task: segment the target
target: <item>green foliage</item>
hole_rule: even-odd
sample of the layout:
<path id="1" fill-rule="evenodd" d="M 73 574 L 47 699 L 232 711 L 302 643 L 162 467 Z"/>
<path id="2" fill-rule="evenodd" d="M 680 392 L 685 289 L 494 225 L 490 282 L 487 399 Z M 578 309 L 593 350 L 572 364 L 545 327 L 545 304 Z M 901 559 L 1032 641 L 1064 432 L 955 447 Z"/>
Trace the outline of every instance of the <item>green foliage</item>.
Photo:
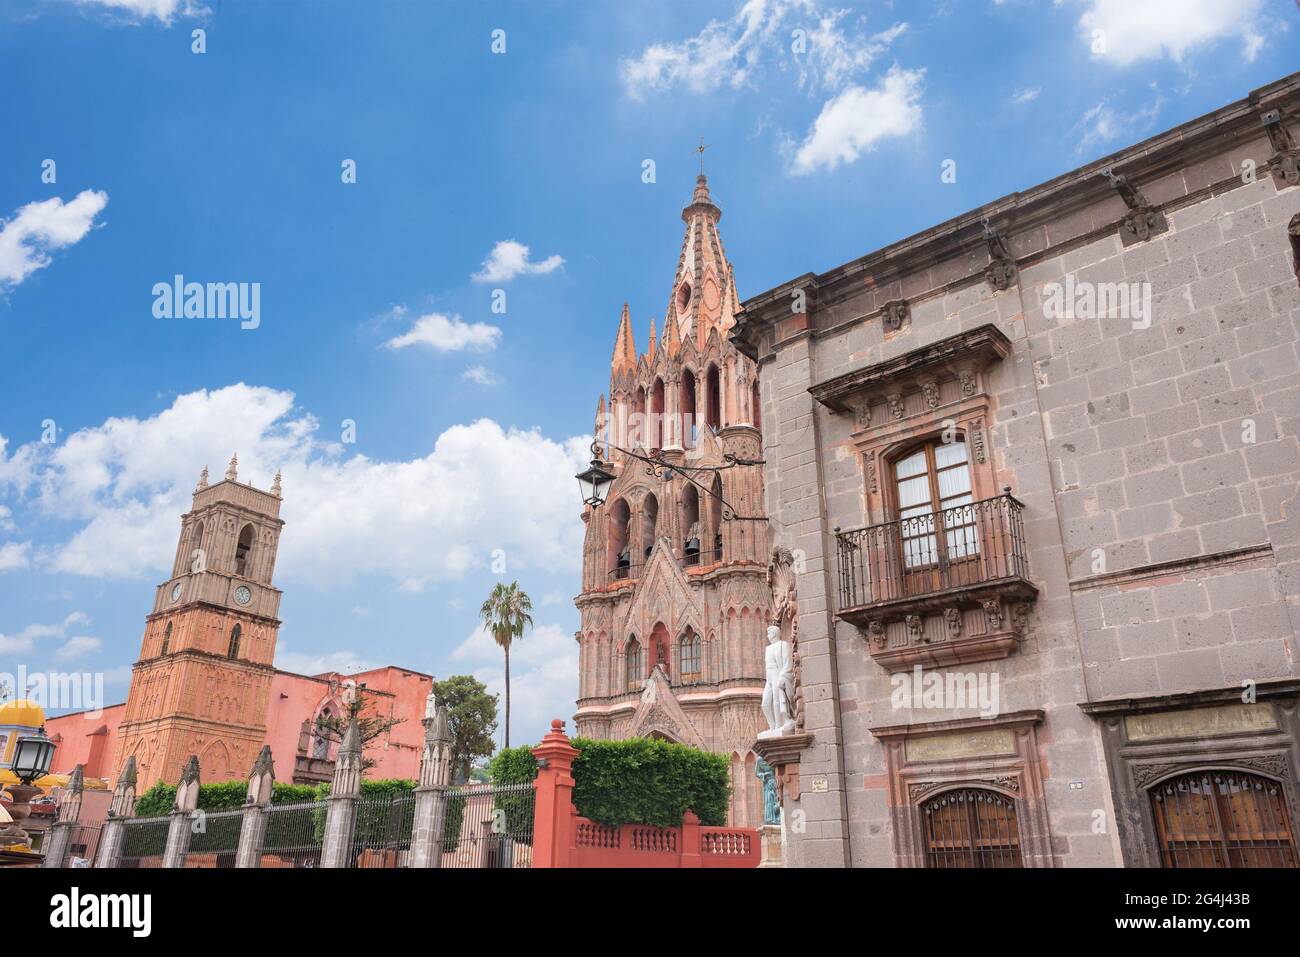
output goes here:
<path id="1" fill-rule="evenodd" d="M 340 745 L 352 720 L 356 720 L 362 745 L 362 773 L 374 767 L 376 763 L 373 759 L 366 757 L 365 752 L 380 737 L 389 733 L 392 728 L 403 722 L 404 718 L 390 717 L 386 718 L 371 707 L 367 695 L 375 697 L 374 693 L 360 687 L 343 714 L 318 717 L 314 727 L 317 735 Z"/>
<path id="2" fill-rule="evenodd" d="M 243 806 L 247 795 L 247 782 L 234 780 L 224 782 L 200 783 L 197 808 L 209 812 L 238 809 Z M 169 814 L 175 805 L 177 787 L 160 781 L 156 783 L 137 798 L 134 813 L 136 817 L 154 817 Z M 315 800 L 316 788 L 309 785 L 299 785 L 277 782 L 273 785 L 272 804 Z"/>
<path id="3" fill-rule="evenodd" d="M 449 729 L 452 739 L 451 765 L 454 782 L 468 780 L 471 761 L 491 755 L 495 747 L 493 739 L 497 728 L 497 696 L 488 694 L 485 685 L 471 676 L 459 675 L 434 683 L 433 688 L 437 701 L 447 708 Z"/>
<path id="4" fill-rule="evenodd" d="M 658 739 L 638 738 L 621 741 L 599 741 L 577 738 L 570 743 L 580 752 L 573 765 L 574 788 L 573 801 L 580 815 L 609 826 L 638 823 L 667 827 L 680 825 L 684 811 L 691 808 L 705 825 L 725 826 L 730 787 L 726 757 Z M 535 780 L 538 767 L 529 747 L 502 750 L 488 766 L 494 785 Z"/>
<path id="5" fill-rule="evenodd" d="M 574 804 L 581 815 L 608 826 L 637 823 L 667 827 L 680 825 L 685 810 L 692 809 L 704 825 L 725 826 L 729 791 L 728 766 L 724 756 L 657 739 L 636 738 L 620 741 L 573 740 L 572 744 L 580 752 L 574 763 Z"/>
<path id="6" fill-rule="evenodd" d="M 535 779 L 538 771 L 536 759 L 528 746 L 503 749 L 489 763 L 488 772 L 492 786 L 499 788 L 506 786 L 531 784 Z M 497 793 L 494 798 L 496 810 L 504 812 L 504 830 L 516 840 L 531 844 L 534 815 L 534 793 L 520 789 L 521 793 Z"/>

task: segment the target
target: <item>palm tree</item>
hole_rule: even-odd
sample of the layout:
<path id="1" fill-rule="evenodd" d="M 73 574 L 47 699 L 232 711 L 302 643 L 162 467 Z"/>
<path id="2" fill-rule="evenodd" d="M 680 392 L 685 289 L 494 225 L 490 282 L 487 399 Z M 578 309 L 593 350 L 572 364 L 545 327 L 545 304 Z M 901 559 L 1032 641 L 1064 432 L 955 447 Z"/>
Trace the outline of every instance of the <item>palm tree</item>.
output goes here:
<path id="1" fill-rule="evenodd" d="M 531 615 L 531 600 L 515 581 L 508 585 L 498 582 L 480 608 L 480 613 L 483 625 L 503 649 L 505 661 L 505 706 L 504 747 L 509 749 L 510 707 L 510 671 L 509 666 L 510 648 L 513 641 L 522 639 L 525 629 L 534 625 Z"/>

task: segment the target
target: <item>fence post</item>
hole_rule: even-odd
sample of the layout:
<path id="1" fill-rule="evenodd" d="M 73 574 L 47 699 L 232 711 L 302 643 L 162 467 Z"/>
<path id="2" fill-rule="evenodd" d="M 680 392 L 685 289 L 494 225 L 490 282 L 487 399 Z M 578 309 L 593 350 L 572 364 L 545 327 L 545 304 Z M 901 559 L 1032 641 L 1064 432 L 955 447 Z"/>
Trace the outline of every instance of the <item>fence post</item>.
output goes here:
<path id="1" fill-rule="evenodd" d="M 321 863 L 323 868 L 347 868 L 350 863 L 360 793 L 360 781 L 362 758 L 362 743 L 355 715 L 350 721 L 341 743 L 327 806 Z"/>
<path id="2" fill-rule="evenodd" d="M 125 821 L 135 813 L 137 769 L 134 754 L 128 758 L 119 776 L 105 822 L 102 828 L 95 863 L 97 869 L 119 868 L 122 855 Z"/>
<path id="3" fill-rule="evenodd" d="M 443 845 L 443 836 L 450 777 L 451 743 L 447 712 L 444 705 L 438 703 L 433 715 L 424 717 L 425 736 L 420 765 L 420 781 L 415 793 L 415 803 L 409 865 L 413 868 L 440 868 Z"/>
<path id="4" fill-rule="evenodd" d="M 242 808 L 241 826 L 235 868 L 259 868 L 267 825 L 267 808 L 271 802 L 273 793 L 274 775 L 272 754 L 269 745 L 264 745 L 250 773 L 246 800 Z"/>
<path id="5" fill-rule="evenodd" d="M 41 866 L 45 868 L 60 868 L 64 866 L 73 832 L 80 827 L 79 820 L 84 788 L 84 770 L 82 764 L 77 764 L 69 780 L 68 784 L 60 795 L 58 803 L 58 815 L 43 846 L 44 857 Z"/>
<path id="6" fill-rule="evenodd" d="M 698 868 L 702 867 L 700 820 L 692 810 L 688 809 L 684 812 L 681 829 L 681 857 L 680 868 Z"/>
<path id="7" fill-rule="evenodd" d="M 192 754 L 183 768 L 174 806 L 170 816 L 167 840 L 162 863 L 162 868 L 183 868 L 188 850 L 192 817 L 197 808 L 200 772 L 197 756 Z"/>
<path id="8" fill-rule="evenodd" d="M 575 811 L 572 801 L 573 780 L 572 765 L 579 752 L 571 746 L 561 719 L 552 720 L 552 730 L 532 752 L 537 759 L 538 767 L 535 789 L 533 868 L 562 868 L 570 866 Z"/>

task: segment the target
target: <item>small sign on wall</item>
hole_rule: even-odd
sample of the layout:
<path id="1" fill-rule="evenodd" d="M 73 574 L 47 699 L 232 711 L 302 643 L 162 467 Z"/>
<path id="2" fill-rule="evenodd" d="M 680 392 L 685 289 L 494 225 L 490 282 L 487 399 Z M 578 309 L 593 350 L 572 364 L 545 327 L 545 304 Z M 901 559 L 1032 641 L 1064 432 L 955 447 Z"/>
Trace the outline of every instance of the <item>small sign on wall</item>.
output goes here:
<path id="1" fill-rule="evenodd" d="M 810 777 L 809 786 L 809 790 L 814 793 L 824 793 L 828 791 L 828 781 L 827 777 L 823 775 Z"/>

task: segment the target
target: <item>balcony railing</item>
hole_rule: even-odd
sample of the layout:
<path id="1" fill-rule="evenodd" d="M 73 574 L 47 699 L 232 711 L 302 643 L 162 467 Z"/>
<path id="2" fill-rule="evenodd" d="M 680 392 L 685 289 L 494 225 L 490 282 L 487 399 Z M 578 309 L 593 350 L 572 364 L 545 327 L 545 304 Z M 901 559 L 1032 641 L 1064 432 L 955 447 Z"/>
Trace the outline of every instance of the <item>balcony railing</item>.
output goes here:
<path id="1" fill-rule="evenodd" d="M 837 533 L 839 577 L 839 606 L 841 613 L 996 582 L 1028 579 L 1020 501 L 1008 494 L 923 515 Z"/>

